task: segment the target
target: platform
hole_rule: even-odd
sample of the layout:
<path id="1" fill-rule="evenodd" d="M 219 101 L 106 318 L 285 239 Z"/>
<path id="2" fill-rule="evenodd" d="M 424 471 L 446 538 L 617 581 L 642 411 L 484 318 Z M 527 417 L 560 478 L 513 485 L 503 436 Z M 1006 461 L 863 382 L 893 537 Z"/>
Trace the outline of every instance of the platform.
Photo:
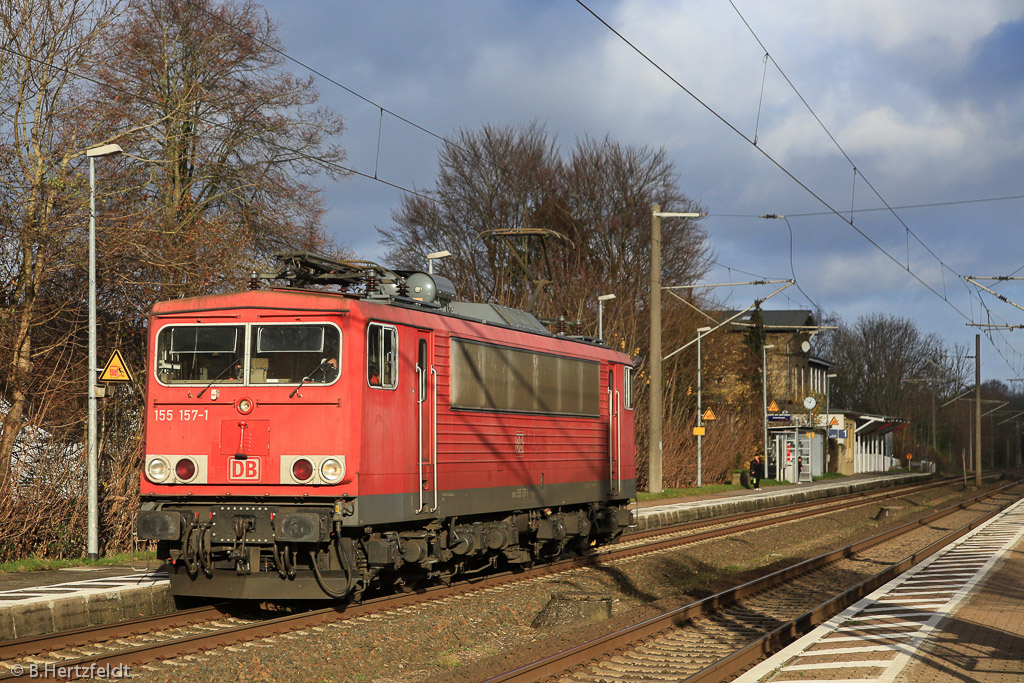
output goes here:
<path id="1" fill-rule="evenodd" d="M 170 612 L 175 608 L 166 573 L 158 571 L 132 571 L 130 567 L 102 568 L 84 567 L 53 571 L 0 574 L 0 642 L 59 631 L 115 622 L 138 617 Z"/>
<path id="2" fill-rule="evenodd" d="M 635 511 L 636 530 L 641 531 L 695 521 L 754 511 L 905 484 L 928 481 L 934 474 L 878 474 L 826 480 L 805 483 L 772 486 L 756 490 L 733 491 L 672 501 L 652 501 L 640 504 Z"/>
<path id="3" fill-rule="evenodd" d="M 811 681 L 922 683 L 1006 683 L 1024 680 L 1024 594 L 1021 590 L 1021 578 L 1024 574 L 1024 500 L 1019 502 L 892 581 L 735 680 L 739 683 L 791 683 Z"/>

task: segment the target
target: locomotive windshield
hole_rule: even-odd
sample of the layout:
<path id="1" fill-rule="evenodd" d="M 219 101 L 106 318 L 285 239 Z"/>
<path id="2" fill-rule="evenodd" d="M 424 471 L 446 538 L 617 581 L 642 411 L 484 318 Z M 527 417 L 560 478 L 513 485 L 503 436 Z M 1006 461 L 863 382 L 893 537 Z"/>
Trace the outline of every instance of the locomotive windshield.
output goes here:
<path id="1" fill-rule="evenodd" d="M 340 372 L 339 357 L 340 336 L 336 327 L 320 323 L 319 325 L 255 325 L 252 330 L 250 384 L 273 383 L 294 384 L 303 383 L 331 383 Z"/>
<path id="2" fill-rule="evenodd" d="M 241 383 L 243 379 L 243 368 L 245 329 L 240 325 L 183 325 L 163 328 L 158 335 L 157 375 L 161 382 L 168 384 L 209 382 L 214 380 L 224 383 Z"/>
<path id="3" fill-rule="evenodd" d="M 329 384 L 340 374 L 341 333 L 335 325 L 319 324 L 188 325 L 172 325 L 162 328 L 157 336 L 156 365 L 157 379 L 164 384 L 197 384 L 201 383 L 236 384 Z"/>

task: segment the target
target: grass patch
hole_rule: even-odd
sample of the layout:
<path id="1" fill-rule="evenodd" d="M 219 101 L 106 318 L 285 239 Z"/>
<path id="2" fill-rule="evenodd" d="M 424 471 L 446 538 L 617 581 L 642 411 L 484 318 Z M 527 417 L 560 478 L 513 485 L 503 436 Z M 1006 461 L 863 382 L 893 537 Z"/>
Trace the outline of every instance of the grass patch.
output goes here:
<path id="1" fill-rule="evenodd" d="M 737 484 L 725 483 L 714 483 L 706 486 L 683 488 L 666 488 L 661 494 L 652 494 L 642 490 L 637 491 L 637 501 L 663 501 L 670 498 L 686 498 L 690 496 L 706 496 L 710 494 L 720 494 L 729 490 L 749 490 Z M 770 486 L 779 486 L 791 483 L 787 481 L 778 481 L 774 479 L 761 479 L 761 487 Z M 829 474 L 821 478 L 831 479 L 844 476 L 844 474 Z"/>
<path id="2" fill-rule="evenodd" d="M 132 556 L 128 553 L 120 553 L 93 560 L 82 558 L 61 559 L 43 558 L 32 556 L 26 558 L 0 563 L 0 573 L 9 573 L 54 570 L 69 567 L 129 565 L 132 561 Z M 134 557 L 136 562 L 142 562 L 148 559 L 153 561 L 156 557 L 155 551 L 136 553 Z"/>
<path id="3" fill-rule="evenodd" d="M 714 484 L 701 487 L 692 487 L 680 489 L 666 489 L 659 493 L 653 493 L 641 491 L 636 492 L 639 501 L 647 501 L 713 494 L 722 492 L 747 490 L 742 485 L 724 484 Z M 790 482 L 762 479 L 760 483 L 762 488 L 769 486 L 786 484 Z"/>

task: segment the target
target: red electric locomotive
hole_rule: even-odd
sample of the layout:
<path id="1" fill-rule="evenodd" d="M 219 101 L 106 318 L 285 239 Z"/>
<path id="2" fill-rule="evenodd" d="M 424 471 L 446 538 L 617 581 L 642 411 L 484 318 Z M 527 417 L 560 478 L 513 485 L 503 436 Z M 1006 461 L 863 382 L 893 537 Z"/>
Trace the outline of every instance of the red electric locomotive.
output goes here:
<path id="1" fill-rule="evenodd" d="M 276 275 L 291 286 L 160 302 L 150 316 L 145 428 L 146 434 L 138 536 L 158 542 L 159 557 L 167 560 L 175 595 L 254 599 L 358 599 L 374 585 L 403 588 L 505 565 L 523 565 L 614 540 L 631 521 L 629 499 L 636 494 L 631 359 L 590 339 L 552 334 L 529 313 L 494 305 L 453 301 L 454 289 L 446 278 L 417 272 L 395 273 L 366 262 L 342 262 L 308 254 L 285 254 L 286 269 Z M 310 287 L 318 283 L 361 289 L 360 295 Z"/>

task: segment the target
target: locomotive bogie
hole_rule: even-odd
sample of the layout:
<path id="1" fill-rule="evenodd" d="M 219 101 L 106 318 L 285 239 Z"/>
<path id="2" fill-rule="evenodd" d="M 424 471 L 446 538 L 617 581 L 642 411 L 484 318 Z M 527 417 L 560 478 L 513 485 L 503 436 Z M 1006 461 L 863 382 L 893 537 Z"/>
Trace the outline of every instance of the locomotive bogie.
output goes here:
<path id="1" fill-rule="evenodd" d="M 436 519 L 418 526 L 345 528 L 331 508 L 287 505 L 201 505 L 187 504 L 140 511 L 139 534 L 159 540 L 159 552 L 170 560 L 172 589 L 178 595 L 276 600 L 324 598 L 328 591 L 342 595 L 393 585 L 410 585 L 423 581 L 444 581 L 490 567 L 522 565 L 559 556 L 569 550 L 577 552 L 614 540 L 631 521 L 629 509 L 598 506 L 563 510 L 540 509 L 517 512 L 510 515 Z M 226 583 L 231 583 L 230 595 L 224 595 Z M 311 581 L 299 580 L 308 574 Z"/>

